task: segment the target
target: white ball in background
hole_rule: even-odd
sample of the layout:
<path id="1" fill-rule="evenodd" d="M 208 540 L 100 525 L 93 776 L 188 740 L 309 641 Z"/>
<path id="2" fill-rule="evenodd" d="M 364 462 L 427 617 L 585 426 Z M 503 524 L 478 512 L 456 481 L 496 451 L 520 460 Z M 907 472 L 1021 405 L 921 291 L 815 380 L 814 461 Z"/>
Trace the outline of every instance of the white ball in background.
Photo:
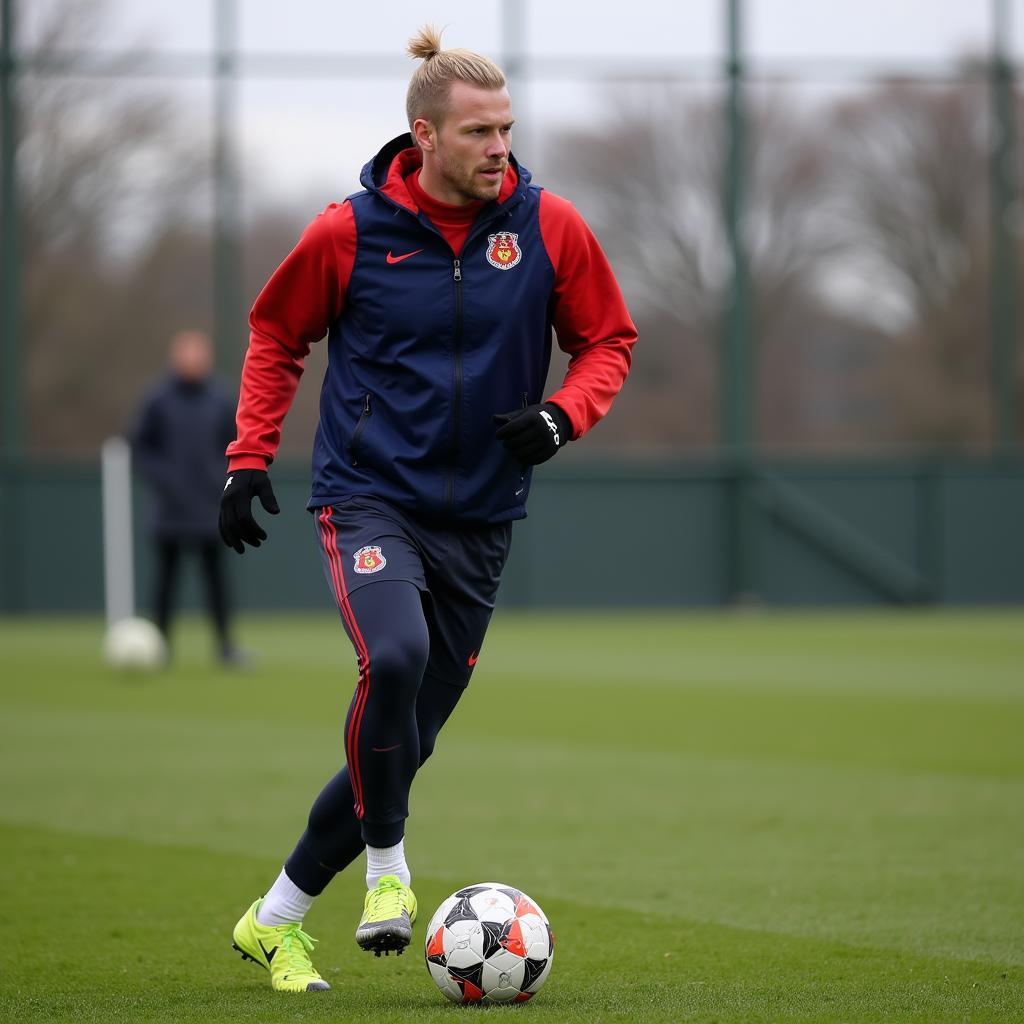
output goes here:
<path id="1" fill-rule="evenodd" d="M 132 617 L 119 620 L 109 627 L 104 640 L 103 651 L 106 662 L 117 669 L 152 671 L 164 666 L 167 659 L 167 651 L 163 635 L 153 623 L 143 618 Z"/>

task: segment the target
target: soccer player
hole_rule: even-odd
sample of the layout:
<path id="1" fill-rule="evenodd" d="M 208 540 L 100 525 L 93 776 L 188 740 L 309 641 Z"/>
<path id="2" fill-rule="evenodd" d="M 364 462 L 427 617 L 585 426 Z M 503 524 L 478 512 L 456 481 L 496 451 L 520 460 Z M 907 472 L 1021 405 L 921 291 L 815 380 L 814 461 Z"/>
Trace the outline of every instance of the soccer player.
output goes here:
<path id="1" fill-rule="evenodd" d="M 254 496 L 271 515 L 279 512 L 267 472 L 310 345 L 327 334 L 329 353 L 313 455 L 312 511 L 326 577 L 357 658 L 358 681 L 345 724 L 345 764 L 314 801 L 306 829 L 266 895 L 252 904 L 233 931 L 236 949 L 268 970 L 275 990 L 304 991 L 329 988 L 311 964 L 312 939 L 300 928 L 307 910 L 335 875 L 366 850 L 367 899 L 354 937 L 363 950 L 401 952 L 410 941 L 417 908 L 403 843 L 410 785 L 469 682 L 483 643 L 509 547 L 511 522 L 525 516 L 532 469 L 587 432 L 608 410 L 628 372 L 636 333 L 607 259 L 583 219 L 567 201 L 538 187 L 509 151 L 513 116 L 503 73 L 490 60 L 466 50 L 442 50 L 440 33 L 428 26 L 410 42 L 409 53 L 420 60 L 406 94 L 409 132 L 391 141 L 362 169 L 362 190 L 319 214 L 261 292 L 250 315 L 251 331 L 219 523 L 225 542 L 240 553 L 267 538 L 250 511 Z M 561 387 L 543 401 L 553 330 L 571 360 Z"/>

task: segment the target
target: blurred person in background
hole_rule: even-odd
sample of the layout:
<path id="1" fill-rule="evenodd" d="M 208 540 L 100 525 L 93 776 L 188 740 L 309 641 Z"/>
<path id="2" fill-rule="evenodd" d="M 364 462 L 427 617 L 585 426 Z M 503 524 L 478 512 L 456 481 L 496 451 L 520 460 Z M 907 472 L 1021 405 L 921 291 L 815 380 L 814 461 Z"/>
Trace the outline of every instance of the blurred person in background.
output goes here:
<path id="1" fill-rule="evenodd" d="M 195 554 L 201 566 L 219 659 L 226 665 L 237 666 L 244 662 L 231 637 L 229 600 L 223 562 L 223 550 L 218 538 L 218 512 L 225 471 L 224 447 L 234 436 L 234 404 L 224 384 L 213 374 L 213 351 L 209 336 L 198 330 L 182 330 L 172 338 L 166 372 L 147 393 L 138 412 L 131 439 L 133 459 L 150 490 L 150 526 L 156 561 L 153 607 L 154 620 L 170 645 L 176 586 L 183 555 Z"/>
<path id="2" fill-rule="evenodd" d="M 327 580 L 357 655 L 359 679 L 346 721 L 346 766 L 329 781 L 313 804 L 305 831 L 267 894 L 253 903 L 234 928 L 234 948 L 269 971 L 273 989 L 300 992 L 330 988 L 310 962 L 313 941 L 300 927 L 315 897 L 366 848 L 366 895 L 355 937 L 361 948 L 379 955 L 408 946 L 417 910 L 403 842 L 411 782 L 466 688 L 478 659 L 509 548 L 512 521 L 525 517 L 532 469 L 587 432 L 608 410 L 627 376 L 636 333 L 611 268 L 593 233 L 569 202 L 534 185 L 509 150 L 513 116 L 503 73 L 489 60 L 467 50 L 442 50 L 439 32 L 426 27 L 410 42 L 409 53 L 423 62 L 412 75 L 407 98 L 408 132 L 389 142 L 362 172 L 363 191 L 317 216 L 255 301 L 239 399 L 237 439 L 228 447 L 229 475 L 221 505 L 221 535 L 239 554 L 267 538 L 251 513 L 253 497 L 272 515 L 279 511 L 267 472 L 311 344 L 329 336 L 310 500 Z M 543 399 L 554 328 L 571 361 L 561 387 Z"/>

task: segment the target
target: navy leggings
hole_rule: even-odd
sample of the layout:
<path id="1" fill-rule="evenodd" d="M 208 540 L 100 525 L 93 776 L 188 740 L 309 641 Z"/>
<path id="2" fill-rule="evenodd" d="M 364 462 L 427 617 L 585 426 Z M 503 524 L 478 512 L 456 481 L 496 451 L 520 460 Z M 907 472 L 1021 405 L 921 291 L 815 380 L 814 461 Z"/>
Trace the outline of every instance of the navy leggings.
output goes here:
<path id="1" fill-rule="evenodd" d="M 402 838 L 408 810 L 408 794 L 415 772 L 432 753 L 436 737 L 464 692 L 464 688 L 424 674 L 428 655 L 428 634 L 419 591 L 411 582 L 380 582 L 357 591 L 348 598 L 367 651 L 373 679 L 365 696 L 352 764 L 364 766 L 359 780 L 365 803 L 373 807 L 376 821 L 365 821 L 365 810 L 357 803 L 348 765 L 327 783 L 312 806 L 306 830 L 285 865 L 289 878 L 308 895 L 319 895 L 331 879 L 359 855 L 368 841 L 375 846 L 392 846 Z M 361 699 L 358 689 L 348 713 L 346 736 Z M 364 821 L 357 816 L 357 810 L 364 810 Z M 377 795 L 387 800 L 382 806 Z"/>
<path id="2" fill-rule="evenodd" d="M 192 539 L 162 536 L 156 540 L 157 566 L 154 605 L 155 624 L 168 639 L 174 612 L 174 596 L 182 553 L 188 550 L 195 550 L 201 562 L 210 613 L 221 652 L 227 655 L 231 648 L 229 632 L 227 591 L 222 562 L 224 547 L 219 539 Z"/>
<path id="3" fill-rule="evenodd" d="M 418 769 L 432 753 L 436 738 L 470 682 L 484 639 L 510 543 L 511 523 L 455 528 L 434 527 L 381 500 L 365 497 L 314 510 L 326 578 L 357 659 L 358 683 L 348 711 L 345 730 L 345 767 L 328 782 L 313 804 L 306 830 L 285 865 L 288 876 L 302 891 L 315 896 L 367 846 L 392 847 L 404 837 L 411 783 Z"/>

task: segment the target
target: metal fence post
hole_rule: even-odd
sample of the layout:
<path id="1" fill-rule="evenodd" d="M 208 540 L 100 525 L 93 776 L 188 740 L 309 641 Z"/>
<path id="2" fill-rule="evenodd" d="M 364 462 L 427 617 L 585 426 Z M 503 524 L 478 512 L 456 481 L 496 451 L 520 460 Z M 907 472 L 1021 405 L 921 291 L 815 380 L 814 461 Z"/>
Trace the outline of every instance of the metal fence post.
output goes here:
<path id="1" fill-rule="evenodd" d="M 24 559 L 22 549 L 21 513 L 23 480 L 22 465 L 24 438 L 22 383 L 23 299 L 21 289 L 21 241 L 17 157 L 19 125 L 17 95 L 17 13 L 15 0 L 2 0 L 0 7 L 0 171 L 2 178 L 0 265 L 0 393 L 2 443 L 0 450 L 0 489 L 4 497 L 0 504 L 0 610 L 13 613 L 24 606 Z"/>
<path id="2" fill-rule="evenodd" d="M 1017 323 L 1014 236 L 1013 223 L 1017 185 L 1017 169 L 1014 165 L 1014 81 L 1012 68 L 1006 49 L 1011 27 L 1010 0 L 993 0 L 993 31 L 991 61 L 991 93 L 993 129 L 995 134 L 990 166 L 992 263 L 990 293 L 992 379 L 994 404 L 994 446 L 997 453 L 1010 453 L 1015 445 L 1015 348 Z"/>
<path id="3" fill-rule="evenodd" d="M 526 40 L 526 26 L 528 14 L 528 0 L 518 0 L 502 5 L 501 40 L 501 65 L 505 75 L 517 121 L 512 134 L 514 154 L 529 166 L 533 166 L 530 158 L 531 141 L 538 136 L 531 132 L 528 99 L 530 77 L 525 71 Z"/>
<path id="4" fill-rule="evenodd" d="M 750 292 L 749 272 L 743 235 L 746 168 L 746 129 L 742 43 L 742 0 L 729 0 L 727 7 L 727 65 L 728 96 L 726 134 L 728 150 L 725 164 L 724 209 L 732 272 L 726 304 L 719 377 L 719 408 L 720 440 L 729 458 L 732 473 L 726 502 L 728 511 L 725 596 L 731 602 L 747 601 L 754 596 L 754 583 L 751 518 L 752 454 L 754 407 L 752 382 Z"/>
<path id="5" fill-rule="evenodd" d="M 236 379 L 241 361 L 246 330 L 241 301 L 240 190 L 236 146 L 237 34 L 237 0 L 215 0 L 214 107 L 213 173 L 214 201 L 214 342 L 218 369 L 230 379 Z"/>
<path id="6" fill-rule="evenodd" d="M 2 366 L 3 452 L 12 457 L 20 454 L 23 442 L 21 387 L 21 351 L 22 317 L 20 230 L 20 215 L 17 176 L 18 116 L 17 100 L 16 9 L 15 0 L 2 0 L 0 11 L 0 132 L 0 157 L 2 181 L 2 276 L 0 280 L 3 358 Z"/>

